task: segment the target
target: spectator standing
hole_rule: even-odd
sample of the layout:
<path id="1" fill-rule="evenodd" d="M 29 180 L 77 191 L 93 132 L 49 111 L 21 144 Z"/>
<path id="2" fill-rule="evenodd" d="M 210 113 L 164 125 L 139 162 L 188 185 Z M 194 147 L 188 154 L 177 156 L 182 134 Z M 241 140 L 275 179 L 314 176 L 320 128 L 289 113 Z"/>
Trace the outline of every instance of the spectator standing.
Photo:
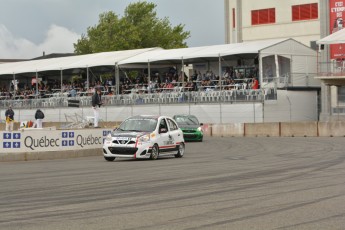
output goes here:
<path id="1" fill-rule="evenodd" d="M 5 111 L 6 123 L 6 131 L 13 131 L 14 117 L 14 113 L 15 115 L 14 111 L 13 111 L 11 106 L 9 106 L 9 108 Z"/>
<path id="2" fill-rule="evenodd" d="M 44 113 L 39 109 L 38 108 L 35 114 L 35 117 L 36 121 L 34 126 L 37 128 L 42 128 L 43 126 L 42 127 L 42 122 L 44 118 Z"/>
<path id="3" fill-rule="evenodd" d="M 76 89 L 73 87 L 70 91 L 70 96 L 72 97 L 76 97 L 77 93 Z"/>
<path id="4" fill-rule="evenodd" d="M 99 120 L 99 111 L 102 104 L 101 95 L 101 88 L 99 87 L 98 86 L 95 90 L 95 92 L 92 97 L 92 107 L 94 114 L 94 126 L 95 128 L 99 128 L 98 124 Z"/>
<path id="5" fill-rule="evenodd" d="M 257 79 L 257 78 L 254 77 L 253 80 L 252 85 L 252 89 L 259 89 L 259 83 Z"/>

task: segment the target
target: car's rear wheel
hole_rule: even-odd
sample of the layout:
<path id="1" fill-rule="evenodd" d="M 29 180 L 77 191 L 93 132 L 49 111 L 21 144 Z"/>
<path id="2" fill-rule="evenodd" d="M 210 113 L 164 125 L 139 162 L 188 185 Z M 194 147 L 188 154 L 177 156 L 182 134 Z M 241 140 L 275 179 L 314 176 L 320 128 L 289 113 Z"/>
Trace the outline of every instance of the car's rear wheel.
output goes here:
<path id="1" fill-rule="evenodd" d="M 159 148 L 157 144 L 155 144 L 152 148 L 151 154 L 150 157 L 151 160 L 156 160 L 158 158 L 159 154 Z"/>
<path id="2" fill-rule="evenodd" d="M 185 145 L 182 141 L 179 146 L 179 148 L 177 154 L 175 154 L 175 157 L 178 158 L 182 158 L 184 154 L 185 150 Z"/>
<path id="3" fill-rule="evenodd" d="M 114 161 L 115 159 L 115 157 L 108 157 L 104 156 L 104 159 L 107 161 Z"/>

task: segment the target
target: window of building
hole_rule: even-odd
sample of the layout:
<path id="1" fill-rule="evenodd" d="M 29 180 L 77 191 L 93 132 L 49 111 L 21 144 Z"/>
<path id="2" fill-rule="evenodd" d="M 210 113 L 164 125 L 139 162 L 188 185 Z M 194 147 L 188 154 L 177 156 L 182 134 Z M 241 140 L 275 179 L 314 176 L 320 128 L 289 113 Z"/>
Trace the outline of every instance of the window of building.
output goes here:
<path id="1" fill-rule="evenodd" d="M 292 21 L 306 20 L 317 19 L 318 17 L 318 5 L 317 3 L 314 3 L 310 4 L 296 5 L 292 6 Z"/>
<path id="2" fill-rule="evenodd" d="M 270 9 L 265 9 L 255 10 L 251 11 L 251 13 L 252 25 L 267 24 L 271 23 L 275 23 L 275 8 L 268 8 Z"/>
<path id="3" fill-rule="evenodd" d="M 338 86 L 338 105 L 340 105 L 344 106 L 345 104 L 345 88 L 344 86 L 340 86 L 339 88 Z"/>

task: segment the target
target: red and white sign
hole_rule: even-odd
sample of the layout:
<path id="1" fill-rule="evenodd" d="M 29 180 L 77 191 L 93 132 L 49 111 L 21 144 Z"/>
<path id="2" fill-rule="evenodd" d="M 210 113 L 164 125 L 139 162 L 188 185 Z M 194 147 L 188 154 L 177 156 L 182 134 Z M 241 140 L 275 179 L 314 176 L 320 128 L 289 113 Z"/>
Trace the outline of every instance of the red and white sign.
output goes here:
<path id="1" fill-rule="evenodd" d="M 345 0 L 330 0 L 330 34 L 334 33 L 335 32 L 344 28 L 345 16 Z M 345 58 L 345 46 L 340 44 L 335 44 L 330 46 L 331 51 L 330 54 L 330 58 L 333 59 L 341 59 Z"/>

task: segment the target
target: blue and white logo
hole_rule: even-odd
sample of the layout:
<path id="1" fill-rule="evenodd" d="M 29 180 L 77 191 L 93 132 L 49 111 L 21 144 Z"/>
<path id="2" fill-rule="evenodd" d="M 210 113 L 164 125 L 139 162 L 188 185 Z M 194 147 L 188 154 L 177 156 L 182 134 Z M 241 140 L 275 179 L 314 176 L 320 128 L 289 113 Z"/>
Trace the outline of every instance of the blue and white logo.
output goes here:
<path id="1" fill-rule="evenodd" d="M 112 132 L 109 130 L 103 130 L 103 136 L 106 136 L 110 133 Z"/>
<path id="2" fill-rule="evenodd" d="M 7 139 L 7 140 L 12 138 L 12 134 L 10 133 L 3 133 L 3 139 Z"/>
<path id="3" fill-rule="evenodd" d="M 3 142 L 3 148 L 11 148 L 11 144 L 13 143 L 9 142 Z"/>
<path id="4" fill-rule="evenodd" d="M 13 142 L 13 148 L 20 148 L 21 147 L 21 143 L 19 142 Z"/>
<path id="5" fill-rule="evenodd" d="M 21 139 L 21 134 L 19 133 L 13 133 L 13 139 Z"/>
<path id="6" fill-rule="evenodd" d="M 68 146 L 68 141 L 66 140 L 62 140 L 62 146 Z"/>
<path id="7" fill-rule="evenodd" d="M 103 145 L 106 139 L 105 137 L 110 133 L 113 131 L 109 130 L 103 130 Z"/>
<path id="8" fill-rule="evenodd" d="M 21 137 L 21 133 L 10 133 L 4 132 L 3 135 L 3 148 L 9 149 L 12 148 L 19 148 L 21 147 L 21 143 L 20 141 Z"/>
<path id="9" fill-rule="evenodd" d="M 75 140 L 74 142 L 75 133 L 73 132 L 62 132 L 62 146 L 74 146 L 74 145 Z"/>

